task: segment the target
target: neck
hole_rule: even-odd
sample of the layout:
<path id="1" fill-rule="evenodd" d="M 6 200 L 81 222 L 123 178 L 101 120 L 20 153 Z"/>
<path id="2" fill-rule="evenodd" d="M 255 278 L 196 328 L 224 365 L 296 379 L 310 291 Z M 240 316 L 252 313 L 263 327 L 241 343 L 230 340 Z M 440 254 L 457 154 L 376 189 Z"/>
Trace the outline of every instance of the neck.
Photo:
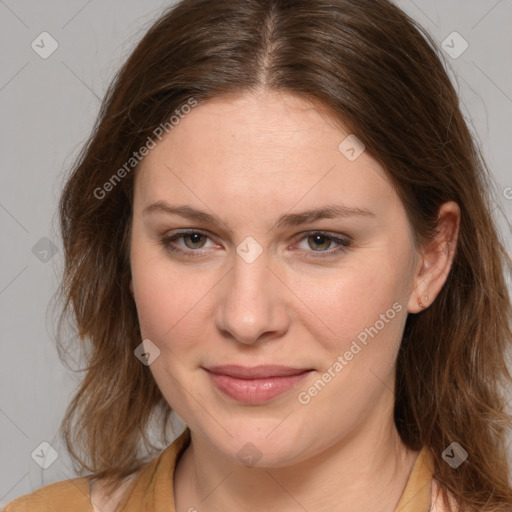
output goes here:
<path id="1" fill-rule="evenodd" d="M 208 442 L 192 433 L 190 445 L 179 460 L 174 479 L 176 512 L 184 512 L 195 509 L 202 512 L 237 510 L 244 512 L 265 510 L 330 512 L 334 510 L 353 511 L 369 510 L 387 512 L 393 512 L 402 494 L 418 453 L 408 450 L 400 439 L 392 418 L 392 410 L 388 410 L 388 421 L 382 421 L 382 411 L 358 426 L 348 438 L 344 438 L 317 455 L 293 466 L 264 468 L 255 466 L 249 468 L 226 459 L 210 446 Z"/>

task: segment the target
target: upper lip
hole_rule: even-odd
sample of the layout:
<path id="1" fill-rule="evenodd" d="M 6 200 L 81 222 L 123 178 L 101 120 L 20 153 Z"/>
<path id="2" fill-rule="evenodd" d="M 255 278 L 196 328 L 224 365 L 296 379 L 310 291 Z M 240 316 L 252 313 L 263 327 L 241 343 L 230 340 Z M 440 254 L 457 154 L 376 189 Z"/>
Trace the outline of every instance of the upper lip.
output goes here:
<path id="1" fill-rule="evenodd" d="M 247 379 L 251 379 L 287 376 L 301 374 L 312 369 L 290 367 L 277 365 L 263 365 L 250 367 L 235 365 L 221 365 L 204 368 L 204 369 L 212 373 L 230 376 L 236 378 Z"/>

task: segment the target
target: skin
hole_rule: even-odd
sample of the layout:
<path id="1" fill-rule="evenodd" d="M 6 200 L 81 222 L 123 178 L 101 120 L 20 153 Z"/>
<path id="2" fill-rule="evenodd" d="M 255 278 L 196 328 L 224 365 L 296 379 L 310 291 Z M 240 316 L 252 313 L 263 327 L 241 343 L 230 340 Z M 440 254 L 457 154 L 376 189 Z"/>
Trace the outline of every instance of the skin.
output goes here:
<path id="1" fill-rule="evenodd" d="M 150 339 L 161 352 L 149 368 L 169 404 L 191 429 L 191 444 L 178 462 L 174 479 L 176 512 L 189 510 L 210 511 L 394 511 L 418 454 L 403 446 L 393 422 L 395 361 L 407 315 L 422 311 L 418 298 L 429 306 L 444 285 L 453 258 L 460 214 L 456 203 L 446 203 L 440 211 L 439 237 L 420 249 L 415 248 L 406 212 L 383 169 L 366 151 L 351 162 L 337 148 L 348 134 L 320 107 L 287 93 L 263 92 L 218 98 L 196 106 L 145 158 L 136 175 L 131 240 L 132 291 L 136 303 L 143 339 Z M 216 389 L 202 367 L 227 363 L 249 366 L 277 364 L 316 370 L 298 387 L 262 405 L 245 405 L 228 398 Z M 298 401 L 297 394 L 309 388 L 346 352 L 357 335 L 374 324 L 396 302 L 402 308 L 306 406 Z M 272 228 L 278 216 L 329 204 L 337 204 L 370 210 L 374 215 L 316 220 L 305 225 Z M 223 219 L 214 225 L 160 212 L 143 213 L 147 206 L 158 201 L 195 207 Z M 167 251 L 161 239 L 186 227 L 200 230 L 206 236 L 178 238 L 173 245 L 200 256 L 180 255 Z M 250 235 L 263 250 L 257 259 L 249 264 L 235 250 Z M 262 454 L 255 467 L 247 467 L 236 455 L 250 441 Z M 313 230 L 351 239 L 351 246 L 334 254 L 336 242 L 315 241 Z"/>

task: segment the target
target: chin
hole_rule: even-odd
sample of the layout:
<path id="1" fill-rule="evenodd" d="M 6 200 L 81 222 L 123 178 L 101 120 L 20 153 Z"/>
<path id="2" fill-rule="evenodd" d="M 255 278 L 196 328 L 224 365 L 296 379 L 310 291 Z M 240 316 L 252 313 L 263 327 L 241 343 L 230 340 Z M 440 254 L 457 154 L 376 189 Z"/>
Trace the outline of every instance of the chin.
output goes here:
<path id="1" fill-rule="evenodd" d="M 226 429 L 220 428 L 213 432 L 203 431 L 210 443 L 227 458 L 249 467 L 255 466 L 262 467 L 285 467 L 297 462 L 308 456 L 303 450 L 314 442 L 312 438 L 309 442 L 302 429 L 298 428 L 296 422 L 285 426 L 282 418 L 278 419 L 272 418 L 256 420 L 252 419 L 248 420 L 241 419 L 237 421 L 233 420 L 224 422 L 219 417 L 219 421 Z"/>

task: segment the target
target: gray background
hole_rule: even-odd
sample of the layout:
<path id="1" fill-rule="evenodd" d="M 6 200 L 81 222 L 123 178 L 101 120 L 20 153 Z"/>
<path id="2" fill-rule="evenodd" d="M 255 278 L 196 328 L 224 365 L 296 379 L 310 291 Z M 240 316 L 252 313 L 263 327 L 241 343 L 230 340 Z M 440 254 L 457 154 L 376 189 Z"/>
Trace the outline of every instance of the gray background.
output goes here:
<path id="1" fill-rule="evenodd" d="M 0 274 L 0 461 L 0 506 L 43 485 L 76 476 L 57 432 L 66 405 L 80 377 L 63 367 L 58 357 L 53 336 L 55 319 L 48 305 L 58 283 L 62 267 L 62 251 L 57 224 L 56 207 L 64 176 L 90 132 L 107 86 L 115 72 L 151 23 L 170 2 L 121 0 L 28 1 L 0 0 L 0 114 L 1 118 L 0 201 L 1 255 Z M 512 0 L 399 0 L 398 4 L 430 31 L 439 44 L 455 30 L 469 43 L 468 49 L 458 58 L 446 57 L 463 103 L 463 108 L 496 179 L 496 218 L 510 249 L 510 220 L 512 212 L 512 176 L 510 169 L 512 122 Z M 49 442 L 60 456 L 48 469 L 42 469 L 30 455 L 43 441 Z M 44 30 L 58 42 L 58 49 L 46 59 L 41 58 L 30 45 Z M 454 40 L 455 51 L 461 44 Z"/>

